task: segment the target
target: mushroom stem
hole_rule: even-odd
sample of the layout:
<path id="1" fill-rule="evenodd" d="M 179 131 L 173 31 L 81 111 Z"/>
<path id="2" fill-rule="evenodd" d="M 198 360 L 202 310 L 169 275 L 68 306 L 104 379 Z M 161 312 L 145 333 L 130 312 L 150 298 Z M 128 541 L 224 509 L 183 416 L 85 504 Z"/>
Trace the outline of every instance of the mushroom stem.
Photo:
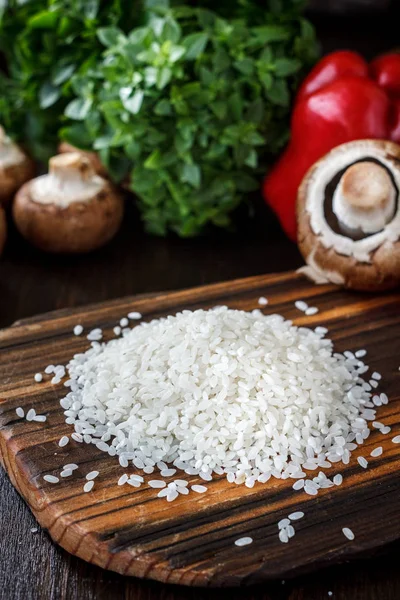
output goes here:
<path id="1" fill-rule="evenodd" d="M 54 204 L 65 207 L 74 202 L 81 202 L 90 201 L 101 190 L 104 185 L 105 181 L 96 174 L 89 160 L 83 154 L 76 152 L 57 155 L 51 158 L 49 162 L 49 174 L 35 179 L 32 185 L 32 200 L 42 204 Z"/>
<path id="2" fill-rule="evenodd" d="M 25 160 L 25 155 L 21 151 L 17 145 L 7 136 L 4 129 L 0 125 L 0 169 L 16 164 L 18 164 Z"/>
<path id="3" fill-rule="evenodd" d="M 96 174 L 91 164 L 88 159 L 78 152 L 72 152 L 54 156 L 49 161 L 49 174 L 61 181 L 66 179 L 69 183 L 72 180 L 81 180 L 83 183 L 88 181 Z"/>
<path id="4" fill-rule="evenodd" d="M 383 229 L 393 218 L 396 207 L 396 190 L 386 168 L 372 161 L 361 161 L 350 166 L 343 174 L 333 196 L 333 203 L 332 208 L 344 233 L 349 234 L 360 231 L 368 234 L 375 233 Z"/>

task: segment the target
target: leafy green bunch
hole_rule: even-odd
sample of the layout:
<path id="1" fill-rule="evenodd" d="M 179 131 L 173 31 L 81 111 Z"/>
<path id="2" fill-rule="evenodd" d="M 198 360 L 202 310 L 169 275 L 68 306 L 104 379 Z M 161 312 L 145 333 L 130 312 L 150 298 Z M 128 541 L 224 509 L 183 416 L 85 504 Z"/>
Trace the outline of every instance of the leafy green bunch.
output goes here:
<path id="1" fill-rule="evenodd" d="M 66 107 L 65 115 L 72 122 L 62 130 L 62 137 L 73 144 L 97 151 L 113 176 L 119 179 L 129 177 L 131 189 L 136 192 L 147 229 L 152 233 L 164 235 L 170 229 L 182 236 L 196 235 L 209 223 L 221 226 L 229 226 L 231 213 L 249 191 L 259 188 L 258 174 L 264 169 L 267 155 L 278 151 L 287 140 L 289 111 L 292 94 L 305 68 L 314 57 L 315 43 L 313 29 L 300 15 L 299 1 L 274 2 L 275 10 L 266 11 L 260 25 L 251 25 L 246 18 L 223 18 L 210 10 L 179 4 L 172 5 L 166 0 L 148 0 L 147 23 L 126 34 L 117 27 L 101 28 L 97 35 L 106 49 L 101 60 L 84 74 L 75 76 L 71 83 L 77 97 Z"/>
<path id="2" fill-rule="evenodd" d="M 0 73 L 0 120 L 9 133 L 26 144 L 36 158 L 45 159 L 55 149 L 60 120 L 66 105 L 71 97 L 70 79 L 73 74 L 85 72 L 95 64 L 102 47 L 97 36 L 97 28 L 107 25 L 119 25 L 127 31 L 135 24 L 142 2 L 127 0 L 7 0 L 0 3 L 0 50 L 5 58 L 6 72 Z"/>

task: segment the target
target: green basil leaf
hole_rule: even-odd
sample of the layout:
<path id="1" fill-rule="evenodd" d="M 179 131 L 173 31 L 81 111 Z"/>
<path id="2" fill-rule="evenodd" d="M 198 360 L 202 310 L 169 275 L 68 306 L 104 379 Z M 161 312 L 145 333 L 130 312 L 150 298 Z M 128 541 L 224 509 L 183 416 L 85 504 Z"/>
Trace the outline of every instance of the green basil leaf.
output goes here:
<path id="1" fill-rule="evenodd" d="M 157 88 L 161 90 L 167 86 L 171 79 L 172 75 L 172 70 L 168 67 L 164 67 L 158 71 L 157 78 Z"/>
<path id="2" fill-rule="evenodd" d="M 195 60 L 204 52 L 208 42 L 209 38 L 208 34 L 199 32 L 186 36 L 182 42 L 182 45 L 186 48 L 185 59 L 188 60 Z"/>
<path id="3" fill-rule="evenodd" d="M 99 40 L 104 46 L 109 47 L 116 45 L 119 41 L 125 37 L 123 33 L 119 28 L 115 27 L 104 27 L 97 30 L 97 36 Z"/>
<path id="4" fill-rule="evenodd" d="M 266 25 L 253 28 L 253 32 L 258 39 L 264 44 L 281 41 L 285 41 L 289 39 L 291 35 L 289 29 L 283 26 L 277 25 Z"/>
<path id="5" fill-rule="evenodd" d="M 76 64 L 70 64 L 68 65 L 57 65 L 52 74 L 52 83 L 56 86 L 60 85 L 71 78 L 76 68 Z"/>
<path id="6" fill-rule="evenodd" d="M 279 58 L 275 60 L 274 69 L 276 76 L 281 77 L 286 77 L 292 75 L 300 70 L 301 65 L 300 61 L 296 59 L 286 58 Z"/>
<path id="7" fill-rule="evenodd" d="M 250 58 L 245 58 L 245 59 L 238 61 L 235 62 L 234 65 L 237 70 L 243 74 L 249 76 L 253 75 L 255 68 L 254 61 Z"/>
<path id="8" fill-rule="evenodd" d="M 200 167 L 196 164 L 185 164 L 182 170 L 181 181 L 188 183 L 194 188 L 199 188 L 201 184 L 201 172 Z"/>
<path id="9" fill-rule="evenodd" d="M 77 98 L 77 99 L 71 101 L 67 106 L 64 113 L 67 117 L 71 119 L 80 121 L 84 120 L 87 116 L 92 106 L 92 100 L 90 99 Z"/>
<path id="10" fill-rule="evenodd" d="M 217 117 L 221 120 L 226 118 L 227 112 L 227 105 L 225 102 L 221 101 L 215 101 L 211 103 L 210 104 L 210 108 Z"/>
<path id="11" fill-rule="evenodd" d="M 177 21 L 170 17 L 166 17 L 162 30 L 160 38 L 162 42 L 166 41 L 170 41 L 174 43 L 178 43 L 181 38 L 181 29 Z"/>
<path id="12" fill-rule="evenodd" d="M 185 48 L 181 46 L 173 46 L 170 51 L 169 56 L 169 60 L 172 64 L 173 63 L 177 62 L 185 53 Z"/>
<path id="13" fill-rule="evenodd" d="M 57 24 L 60 14 L 58 11 L 47 10 L 47 11 L 38 12 L 28 20 L 28 26 L 32 29 L 53 29 Z"/>
<path id="14" fill-rule="evenodd" d="M 248 155 L 244 161 L 247 166 L 254 169 L 258 167 L 258 154 L 256 150 L 252 149 L 248 154 Z"/>
<path id="15" fill-rule="evenodd" d="M 144 93 L 143 90 L 138 89 L 133 95 L 129 97 L 121 98 L 123 105 L 126 110 L 132 114 L 136 115 L 141 109 L 144 97 Z"/>
<path id="16" fill-rule="evenodd" d="M 159 116 L 167 116 L 172 114 L 172 107 L 170 102 L 166 99 L 161 99 L 156 105 L 154 109 L 155 114 Z"/>
<path id="17" fill-rule="evenodd" d="M 260 73 L 259 76 L 260 80 L 262 83 L 265 89 L 268 90 L 271 88 L 274 82 L 272 75 L 269 73 Z"/>
<path id="18" fill-rule="evenodd" d="M 266 94 L 270 101 L 274 104 L 285 107 L 289 106 L 290 102 L 290 96 L 286 80 L 280 79 L 276 79 L 273 83 L 270 89 L 266 90 Z"/>
<path id="19" fill-rule="evenodd" d="M 39 104 L 41 109 L 46 109 L 52 106 L 57 102 L 61 95 L 61 91 L 60 88 L 54 85 L 50 82 L 45 82 L 40 89 L 39 94 Z"/>
<path id="20" fill-rule="evenodd" d="M 100 6 L 100 0 L 85 0 L 83 6 L 85 18 L 92 20 L 96 18 L 98 14 Z"/>

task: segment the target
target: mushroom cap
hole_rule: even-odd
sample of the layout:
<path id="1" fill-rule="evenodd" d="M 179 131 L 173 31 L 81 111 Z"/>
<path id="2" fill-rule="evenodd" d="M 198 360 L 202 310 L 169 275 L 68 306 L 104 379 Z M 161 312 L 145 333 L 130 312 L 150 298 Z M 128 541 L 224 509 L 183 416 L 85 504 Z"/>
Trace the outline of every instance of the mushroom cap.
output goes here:
<path id="1" fill-rule="evenodd" d="M 370 291 L 392 289 L 400 284 L 400 200 L 398 196 L 400 185 L 400 146 L 392 142 L 381 140 L 359 140 L 336 147 L 313 165 L 305 176 L 299 188 L 297 202 L 298 240 L 299 248 L 306 262 L 314 272 L 324 276 L 327 282 L 337 283 L 352 289 Z M 352 169 L 352 165 L 363 158 L 376 160 L 391 171 L 397 189 L 396 210 L 392 220 L 380 231 L 360 239 L 355 239 L 333 231 L 326 221 L 324 214 L 324 194 L 326 186 L 337 174 L 347 167 L 346 175 Z M 370 172 L 381 178 L 381 167 L 377 165 L 379 172 L 374 167 Z M 387 171 L 382 179 L 383 187 L 387 186 L 389 177 Z M 322 196 L 315 200 L 316 190 Z M 361 189 L 354 192 L 353 197 L 357 196 Z"/>
<path id="2" fill-rule="evenodd" d="M 23 152 L 23 160 L 17 163 L 8 165 L 0 166 L 0 204 L 7 205 L 20 187 L 27 181 L 34 177 L 35 171 L 35 166 L 33 161 Z"/>
<path id="3" fill-rule="evenodd" d="M 45 251 L 57 253 L 82 253 L 89 252 L 105 244 L 112 239 L 118 230 L 122 221 L 124 210 L 124 200 L 111 183 L 94 174 L 87 158 L 70 154 L 51 159 L 50 168 L 53 173 L 52 177 L 57 176 L 55 166 L 61 172 L 61 176 L 66 178 L 60 181 L 68 189 L 68 178 L 76 165 L 78 175 L 82 173 L 85 180 L 92 175 L 96 183 L 93 194 L 88 198 L 77 199 L 65 205 L 60 204 L 60 192 L 54 189 L 54 199 L 50 196 L 45 203 L 37 200 L 34 195 L 35 187 L 42 178 L 36 178 L 25 184 L 16 194 L 13 205 L 13 216 L 17 227 L 22 236 L 34 245 Z"/>
<path id="4" fill-rule="evenodd" d="M 100 160 L 99 155 L 95 152 L 88 151 L 82 150 L 66 142 L 61 142 L 58 147 L 58 154 L 76 152 L 87 158 L 91 164 L 95 172 L 101 177 L 108 178 L 108 174 L 106 169 Z"/>
<path id="5" fill-rule="evenodd" d="M 0 255 L 1 255 L 5 244 L 7 232 L 7 227 L 6 222 L 5 211 L 0 207 Z"/>

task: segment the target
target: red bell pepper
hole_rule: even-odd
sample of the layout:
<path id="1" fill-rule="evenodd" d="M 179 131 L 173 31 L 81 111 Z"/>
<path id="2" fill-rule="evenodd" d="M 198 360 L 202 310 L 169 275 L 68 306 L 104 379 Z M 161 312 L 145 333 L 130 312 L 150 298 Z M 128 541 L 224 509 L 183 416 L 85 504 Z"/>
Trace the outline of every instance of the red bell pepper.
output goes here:
<path id="1" fill-rule="evenodd" d="M 339 51 L 327 55 L 317 64 L 304 81 L 295 100 L 291 124 L 291 139 L 286 149 L 266 178 L 264 184 L 264 198 L 277 215 L 285 232 L 292 240 L 296 240 L 296 200 L 298 187 L 309 168 L 320 158 L 337 145 L 358 139 L 389 139 L 400 143 L 400 53 L 391 53 L 379 57 L 369 64 L 357 53 L 348 51 Z"/>

